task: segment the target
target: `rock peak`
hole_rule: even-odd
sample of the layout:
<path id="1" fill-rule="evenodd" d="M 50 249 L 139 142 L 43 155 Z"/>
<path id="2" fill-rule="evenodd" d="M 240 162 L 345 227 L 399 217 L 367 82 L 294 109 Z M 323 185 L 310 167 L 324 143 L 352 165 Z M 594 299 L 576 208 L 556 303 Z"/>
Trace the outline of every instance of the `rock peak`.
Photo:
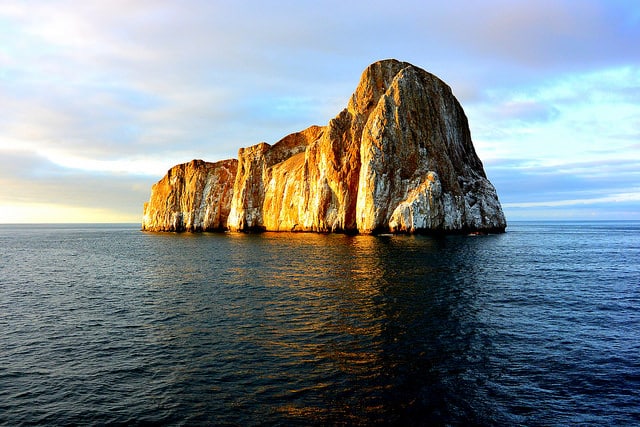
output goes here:
<path id="1" fill-rule="evenodd" d="M 238 231 L 256 230 L 372 233 L 383 232 L 502 232 L 507 225 L 495 189 L 488 180 L 473 146 L 466 116 L 450 88 L 436 76 L 409 63 L 388 59 L 373 63 L 363 71 L 359 84 L 349 100 L 347 107 L 325 126 L 313 126 L 285 137 L 273 145 L 262 143 L 238 151 L 238 160 L 213 164 L 197 161 L 174 167 L 152 190 L 151 200 L 145 206 L 143 230 L 194 230 L 227 229 Z M 212 212 L 209 202 L 217 206 L 215 221 L 201 211 Z M 192 177 L 184 182 L 171 179 L 172 173 Z M 212 194 L 225 195 L 213 199 Z"/>

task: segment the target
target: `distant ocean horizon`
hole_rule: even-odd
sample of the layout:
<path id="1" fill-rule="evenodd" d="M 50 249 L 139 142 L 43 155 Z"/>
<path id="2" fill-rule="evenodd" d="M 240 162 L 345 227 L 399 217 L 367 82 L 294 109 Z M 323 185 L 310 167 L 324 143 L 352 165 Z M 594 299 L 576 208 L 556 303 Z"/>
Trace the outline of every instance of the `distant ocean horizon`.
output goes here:
<path id="1" fill-rule="evenodd" d="M 638 425 L 640 416 L 640 221 L 510 220 L 505 234 L 481 236 L 377 236 L 300 233 L 142 233 L 139 223 L 0 224 L 0 425 L 138 424 L 291 425 Z"/>

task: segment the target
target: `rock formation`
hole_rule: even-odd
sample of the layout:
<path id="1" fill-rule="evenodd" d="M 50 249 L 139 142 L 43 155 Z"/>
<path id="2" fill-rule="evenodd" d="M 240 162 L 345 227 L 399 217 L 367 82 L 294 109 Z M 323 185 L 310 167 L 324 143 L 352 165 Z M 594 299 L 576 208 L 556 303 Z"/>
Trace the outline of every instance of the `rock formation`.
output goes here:
<path id="1" fill-rule="evenodd" d="M 238 155 L 238 172 L 235 180 L 233 200 L 227 226 L 234 231 L 259 230 L 295 230 L 301 212 L 299 208 L 307 181 L 301 168 L 307 147 L 323 133 L 323 127 L 313 126 L 305 130 L 289 135 L 272 146 L 266 143 L 262 143 L 246 148 L 240 148 Z"/>
<path id="2" fill-rule="evenodd" d="M 434 75 L 405 62 L 386 60 L 371 64 L 363 73 L 359 84 L 345 109 L 323 127 L 315 126 L 290 135 L 273 145 L 262 143 L 239 150 L 237 162 L 232 160 L 212 164 L 198 161 L 174 167 L 152 190 L 151 200 L 145 206 L 143 230 L 217 230 L 248 231 L 252 230 L 368 233 L 389 232 L 502 232 L 507 225 L 495 189 L 486 177 L 482 164 L 474 150 L 465 114 L 449 87 Z"/>
<path id="3" fill-rule="evenodd" d="M 234 159 L 213 163 L 196 160 L 172 167 L 162 179 L 152 187 L 150 201 L 144 204 L 144 212 L 142 228 L 149 231 L 202 231 L 225 230 L 228 216 L 230 212 L 234 181 L 237 171 L 238 161 Z"/>

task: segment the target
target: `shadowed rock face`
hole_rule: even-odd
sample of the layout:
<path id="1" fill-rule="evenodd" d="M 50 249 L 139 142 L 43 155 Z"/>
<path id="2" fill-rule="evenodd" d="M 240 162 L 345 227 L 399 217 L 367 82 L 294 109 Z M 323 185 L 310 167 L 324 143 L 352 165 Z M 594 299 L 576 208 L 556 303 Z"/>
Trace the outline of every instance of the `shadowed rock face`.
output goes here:
<path id="1" fill-rule="evenodd" d="M 276 231 L 358 232 L 362 233 L 391 232 L 504 232 L 506 222 L 495 189 L 486 177 L 482 164 L 474 150 L 466 117 L 450 88 L 435 76 L 410 64 L 393 60 L 385 60 L 370 65 L 363 73 L 359 84 L 345 109 L 324 127 L 314 126 L 284 138 L 273 146 L 263 143 L 239 150 L 238 161 L 226 161 L 213 164 L 200 161 L 177 166 L 153 187 L 150 203 L 145 204 L 144 230 L 201 230 L 228 229 L 235 231 L 263 230 Z"/>

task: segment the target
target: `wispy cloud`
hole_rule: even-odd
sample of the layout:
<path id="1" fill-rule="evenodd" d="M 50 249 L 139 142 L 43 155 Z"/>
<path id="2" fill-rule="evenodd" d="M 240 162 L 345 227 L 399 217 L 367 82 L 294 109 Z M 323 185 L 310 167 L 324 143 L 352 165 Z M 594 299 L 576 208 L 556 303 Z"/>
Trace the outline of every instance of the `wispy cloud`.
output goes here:
<path id="1" fill-rule="evenodd" d="M 640 188 L 632 188 L 633 192 L 619 193 L 601 197 L 589 198 L 581 198 L 561 200 L 551 201 L 527 202 L 513 203 L 505 203 L 504 207 L 508 209 L 513 208 L 553 207 L 561 207 L 581 205 L 587 205 L 591 206 L 595 204 L 605 204 L 610 205 L 616 203 L 632 202 L 636 203 L 640 202 Z"/>
<path id="2" fill-rule="evenodd" d="M 588 217 L 604 219 L 637 219 L 640 205 L 640 159 L 600 160 L 575 162 L 567 161 L 544 165 L 532 163 L 529 159 L 512 160 L 503 159 L 490 162 L 488 166 L 489 176 L 496 186 L 507 215 L 513 219 L 532 218 L 569 218 L 576 216 L 581 219 Z"/>
<path id="3" fill-rule="evenodd" d="M 391 5 L 384 1 L 266 2 L 244 0 L 229 2 L 191 0 L 185 2 L 136 0 L 35 2 L 9 0 L 0 4 L 0 148 L 1 206 L 21 202 L 42 200 L 67 206 L 88 206 L 137 218 L 150 184 L 174 164 L 196 158 L 215 160 L 236 156 L 238 148 L 262 141 L 273 142 L 287 134 L 312 124 L 324 124 L 344 107 L 364 67 L 375 60 L 391 57 L 409 61 L 436 74 L 449 83 L 467 111 L 475 143 L 503 200 L 523 211 L 524 204 L 607 198 L 606 192 L 621 194 L 638 176 L 623 160 L 637 166 L 640 118 L 640 6 L 628 1 L 493 1 L 483 2 L 453 1 L 436 4 L 402 0 Z M 583 172 L 562 166 L 592 163 L 594 180 Z M 600 192 L 574 198 L 573 194 L 594 187 Z M 536 189 L 554 182 L 553 191 L 541 192 Z M 95 198 L 96 187 L 109 196 Z M 541 173 L 550 164 L 557 172 Z"/>

